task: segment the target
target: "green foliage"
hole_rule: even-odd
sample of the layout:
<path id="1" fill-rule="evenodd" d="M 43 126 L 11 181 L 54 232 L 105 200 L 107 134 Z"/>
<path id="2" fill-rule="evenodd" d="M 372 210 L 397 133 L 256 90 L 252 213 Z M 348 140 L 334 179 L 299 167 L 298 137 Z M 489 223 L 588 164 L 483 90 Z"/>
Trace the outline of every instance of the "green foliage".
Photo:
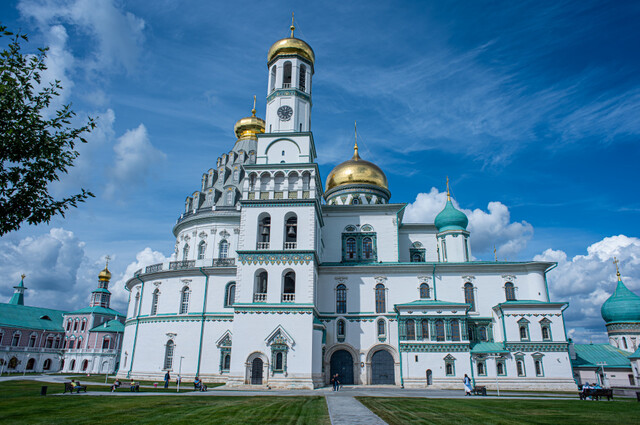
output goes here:
<path id="1" fill-rule="evenodd" d="M 81 193 L 60 199 L 55 199 L 49 193 L 48 184 L 59 179 L 61 174 L 66 173 L 79 155 L 75 143 L 87 143 L 82 136 L 92 130 L 96 124 L 90 117 L 87 124 L 79 128 L 71 127 L 71 120 L 75 115 L 69 103 L 52 113 L 48 110 L 54 97 L 59 96 L 62 87 L 59 80 L 41 86 L 41 72 L 47 69 L 45 62 L 47 48 L 39 48 L 37 54 L 29 55 L 21 53 L 21 42 L 29 42 L 26 35 L 12 33 L 0 24 L 0 37 L 11 37 L 11 42 L 0 54 L 0 236 L 18 229 L 25 221 L 30 224 L 47 223 L 57 214 L 64 216 L 66 210 L 95 195 L 81 188 Z"/>

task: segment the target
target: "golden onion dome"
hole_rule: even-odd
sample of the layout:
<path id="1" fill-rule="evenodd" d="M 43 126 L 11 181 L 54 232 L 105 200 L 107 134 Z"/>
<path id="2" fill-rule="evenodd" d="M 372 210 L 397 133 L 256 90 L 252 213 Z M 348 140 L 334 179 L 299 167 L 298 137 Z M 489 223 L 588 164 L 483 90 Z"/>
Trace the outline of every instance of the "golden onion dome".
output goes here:
<path id="1" fill-rule="evenodd" d="M 292 19 L 292 24 L 290 28 L 291 32 L 290 37 L 279 40 L 272 45 L 268 52 L 268 63 L 270 63 L 273 58 L 281 54 L 285 55 L 288 54 L 298 54 L 308 60 L 313 64 L 315 63 L 315 55 L 312 48 L 304 41 L 294 37 L 294 33 L 295 27 Z"/>
<path id="2" fill-rule="evenodd" d="M 357 142 L 354 147 L 354 155 L 351 159 L 340 164 L 333 169 L 330 173 L 327 180 L 326 187 L 327 192 L 337 187 L 354 184 L 367 184 L 380 187 L 388 191 L 388 181 L 383 171 L 376 165 L 368 161 L 362 160 L 358 154 Z"/>
<path id="3" fill-rule="evenodd" d="M 112 276 L 107 267 L 106 267 L 98 274 L 99 280 L 107 280 L 107 281 L 111 279 L 111 275 Z"/>
<path id="4" fill-rule="evenodd" d="M 257 140 L 257 134 L 264 133 L 265 131 L 265 122 L 263 119 L 256 117 L 255 100 L 255 95 L 254 98 L 254 106 L 252 110 L 252 116 L 240 119 L 236 123 L 234 127 L 234 131 L 237 137 L 238 141 L 242 140 L 251 139 Z"/>

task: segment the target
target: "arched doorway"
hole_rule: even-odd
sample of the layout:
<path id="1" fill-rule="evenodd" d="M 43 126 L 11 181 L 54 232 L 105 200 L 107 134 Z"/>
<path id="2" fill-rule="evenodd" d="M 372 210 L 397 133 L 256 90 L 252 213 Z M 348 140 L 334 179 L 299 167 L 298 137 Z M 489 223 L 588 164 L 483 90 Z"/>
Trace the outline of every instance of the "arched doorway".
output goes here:
<path id="1" fill-rule="evenodd" d="M 263 362 L 261 358 L 256 358 L 252 360 L 251 375 L 251 385 L 262 385 L 263 381 Z"/>
<path id="2" fill-rule="evenodd" d="M 432 370 L 430 369 L 429 368 L 426 372 L 426 380 L 427 386 L 429 386 L 433 384 L 432 377 Z"/>
<path id="3" fill-rule="evenodd" d="M 339 376 L 339 380 L 342 385 L 354 385 L 353 368 L 353 357 L 347 350 L 338 350 L 331 356 L 330 365 L 330 371 L 331 377 L 335 376 L 336 372 Z"/>
<path id="4" fill-rule="evenodd" d="M 393 358 L 389 352 L 385 350 L 379 350 L 373 354 L 371 363 L 372 371 L 371 385 L 378 385 L 387 384 L 394 385 L 395 383 L 395 375 L 394 371 L 395 367 Z"/>
<path id="5" fill-rule="evenodd" d="M 88 360 L 84 360 L 81 365 L 81 367 L 82 371 L 86 371 L 88 366 Z"/>
<path id="6" fill-rule="evenodd" d="M 16 368 L 18 364 L 18 359 L 15 357 L 13 357 L 9 360 L 8 365 L 8 369 L 14 369 Z"/>
<path id="7" fill-rule="evenodd" d="M 34 368 L 35 363 L 35 359 L 34 358 L 30 358 L 32 359 L 29 359 L 26 366 L 26 370 L 33 370 Z"/>

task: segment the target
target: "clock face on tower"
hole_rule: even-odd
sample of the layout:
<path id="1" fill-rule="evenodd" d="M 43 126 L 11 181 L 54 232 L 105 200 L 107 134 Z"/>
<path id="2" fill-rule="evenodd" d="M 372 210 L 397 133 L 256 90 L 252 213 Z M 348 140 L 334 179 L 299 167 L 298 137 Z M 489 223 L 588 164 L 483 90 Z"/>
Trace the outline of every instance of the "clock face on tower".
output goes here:
<path id="1" fill-rule="evenodd" d="M 293 112 L 292 108 L 289 106 L 284 105 L 286 106 L 281 106 L 277 111 L 278 117 L 283 121 L 287 121 L 291 119 Z"/>

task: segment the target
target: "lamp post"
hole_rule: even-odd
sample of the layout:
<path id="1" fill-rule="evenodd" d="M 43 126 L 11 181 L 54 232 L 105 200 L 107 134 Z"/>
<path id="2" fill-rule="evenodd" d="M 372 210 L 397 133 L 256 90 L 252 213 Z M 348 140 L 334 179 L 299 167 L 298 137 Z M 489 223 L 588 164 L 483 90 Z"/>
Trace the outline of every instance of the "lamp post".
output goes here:
<path id="1" fill-rule="evenodd" d="M 28 365 L 30 356 L 30 352 L 29 354 L 27 354 L 26 362 L 23 370 L 23 376 L 27 375 L 26 374 L 26 369 Z"/>
<path id="2" fill-rule="evenodd" d="M 181 380 L 181 371 L 182 361 L 184 357 L 185 356 L 180 356 L 179 369 L 177 381 L 177 392 L 179 392 Z"/>
<path id="3" fill-rule="evenodd" d="M 603 388 L 607 388 L 608 386 L 606 383 L 606 377 L 604 367 L 608 364 L 604 361 L 600 362 L 597 363 L 597 364 L 602 370 L 602 375 L 601 384 Z"/>
<path id="4" fill-rule="evenodd" d="M 496 383 L 497 395 L 499 398 L 500 394 L 499 390 L 498 371 L 498 367 L 497 369 L 498 361 L 497 363 L 498 360 L 503 358 L 503 356 L 487 356 L 487 358 L 490 358 L 495 360 L 496 366 L 496 373 L 495 377 Z"/>

